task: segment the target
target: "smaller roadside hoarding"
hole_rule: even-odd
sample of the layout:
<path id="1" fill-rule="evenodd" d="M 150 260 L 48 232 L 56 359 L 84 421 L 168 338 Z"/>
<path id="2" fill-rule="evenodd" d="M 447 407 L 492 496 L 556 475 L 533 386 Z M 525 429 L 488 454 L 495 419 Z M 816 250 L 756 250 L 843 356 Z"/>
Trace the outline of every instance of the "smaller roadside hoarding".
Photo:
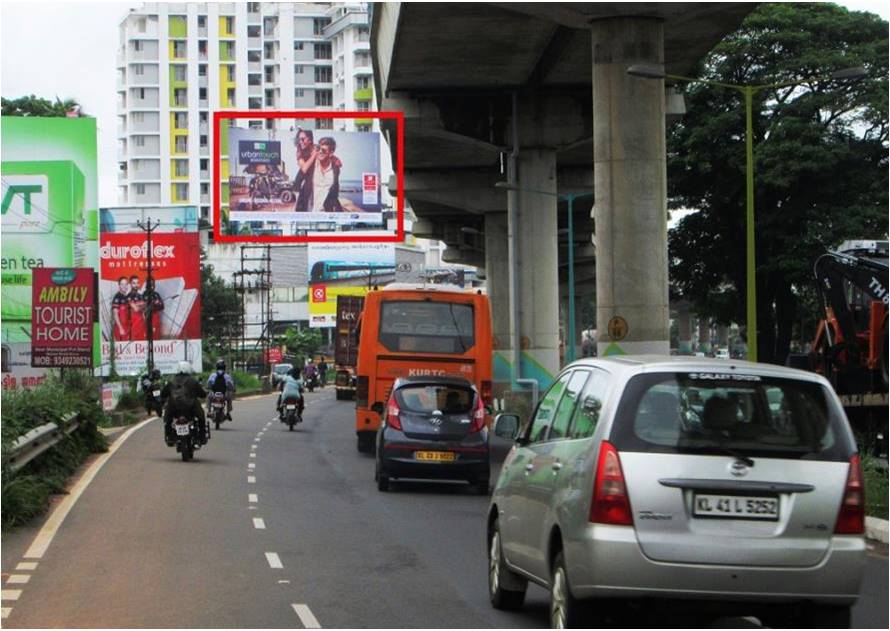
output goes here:
<path id="1" fill-rule="evenodd" d="M 78 367 L 91 367 L 93 362 L 94 299 L 94 276 L 92 268 L 35 268 L 32 272 L 32 279 L 31 362 L 33 367 L 51 368 Z"/>
<path id="2" fill-rule="evenodd" d="M 196 372 L 201 370 L 200 289 L 200 245 L 194 207 L 162 207 L 149 209 L 115 208 L 101 210 L 99 305 L 102 338 L 103 374 L 108 374 L 113 363 L 116 373 L 123 375 L 138 375 L 147 368 L 149 328 L 152 336 L 155 366 L 163 373 L 174 373 L 179 361 L 188 360 Z M 158 225 L 151 238 L 151 280 L 148 275 L 149 244 L 147 234 L 137 223 Z"/>
<path id="3" fill-rule="evenodd" d="M 395 246 L 391 244 L 323 244 L 310 243 L 308 247 L 309 289 L 309 317 L 310 327 L 319 328 L 336 327 L 337 296 L 364 296 L 373 286 L 382 286 L 394 281 L 396 273 L 395 256 Z"/>

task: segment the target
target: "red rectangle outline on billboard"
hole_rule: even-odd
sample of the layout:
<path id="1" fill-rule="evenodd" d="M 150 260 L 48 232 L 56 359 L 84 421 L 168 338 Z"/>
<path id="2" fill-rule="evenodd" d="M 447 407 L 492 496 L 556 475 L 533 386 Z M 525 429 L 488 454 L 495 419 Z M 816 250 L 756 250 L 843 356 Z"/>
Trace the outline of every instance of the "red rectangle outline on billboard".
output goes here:
<path id="1" fill-rule="evenodd" d="M 404 239 L 404 113 L 398 111 L 261 111 L 226 110 L 213 112 L 213 127 L 215 131 L 213 141 L 213 231 L 214 241 L 226 243 L 252 242 L 269 243 L 349 242 L 368 243 L 402 243 Z M 302 236 L 240 235 L 222 235 L 221 230 L 221 185 L 220 124 L 223 119 L 277 119 L 275 118 L 291 119 L 330 118 L 334 119 L 355 118 L 394 119 L 396 123 L 397 139 L 396 171 L 397 183 L 396 207 L 397 213 L 397 229 L 394 235 L 308 235 Z"/>

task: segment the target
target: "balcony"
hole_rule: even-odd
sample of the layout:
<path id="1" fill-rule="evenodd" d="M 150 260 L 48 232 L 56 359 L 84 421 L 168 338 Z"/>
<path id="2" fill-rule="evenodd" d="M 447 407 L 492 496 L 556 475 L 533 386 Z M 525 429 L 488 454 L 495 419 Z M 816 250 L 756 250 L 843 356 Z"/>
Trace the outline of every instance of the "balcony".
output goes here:
<path id="1" fill-rule="evenodd" d="M 371 101 L 373 96 L 372 88 L 368 87 L 369 88 L 359 88 L 354 91 L 353 95 L 354 101 Z"/>
<path id="2" fill-rule="evenodd" d="M 117 173 L 117 180 L 118 184 L 127 184 L 128 175 L 126 169 L 121 170 L 119 169 Z"/>

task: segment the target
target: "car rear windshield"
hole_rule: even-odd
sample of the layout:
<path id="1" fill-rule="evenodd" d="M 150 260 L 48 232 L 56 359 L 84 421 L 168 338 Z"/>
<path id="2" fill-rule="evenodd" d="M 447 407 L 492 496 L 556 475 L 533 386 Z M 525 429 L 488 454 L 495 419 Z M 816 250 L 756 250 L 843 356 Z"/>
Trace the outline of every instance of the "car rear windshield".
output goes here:
<path id="1" fill-rule="evenodd" d="M 282 374 L 286 373 L 292 369 L 292 365 L 286 364 L 288 365 L 280 365 L 276 366 L 274 370 L 276 374 Z"/>
<path id="2" fill-rule="evenodd" d="M 846 461 L 856 449 L 846 428 L 846 421 L 833 402 L 827 389 L 816 382 L 742 374 L 680 373 L 669 372 L 637 375 L 628 382 L 619 405 L 611 439 L 619 450 L 665 453 L 698 453 Z"/>
<path id="3" fill-rule="evenodd" d="M 403 387 L 397 390 L 396 397 L 401 410 L 417 413 L 431 413 L 435 411 L 439 411 L 445 414 L 470 414 L 474 400 L 474 393 L 470 388 L 456 385 L 438 384 L 434 385 L 414 385 Z"/>
<path id="4" fill-rule="evenodd" d="M 474 305 L 461 303 L 424 301 L 387 301 L 382 303 L 380 321 L 379 340 L 389 351 L 404 352 L 417 352 L 451 354 L 464 354 L 474 346 Z"/>

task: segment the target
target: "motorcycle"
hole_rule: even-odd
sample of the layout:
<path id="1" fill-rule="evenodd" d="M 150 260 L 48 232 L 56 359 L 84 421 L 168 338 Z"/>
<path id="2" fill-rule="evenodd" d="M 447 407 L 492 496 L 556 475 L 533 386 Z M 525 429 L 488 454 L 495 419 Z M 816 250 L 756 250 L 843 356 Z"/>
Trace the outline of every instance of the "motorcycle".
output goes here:
<path id="1" fill-rule="evenodd" d="M 211 403 L 210 410 L 214 424 L 216 429 L 219 429 L 221 424 L 226 420 L 226 416 L 227 404 L 225 394 L 216 392 L 211 395 Z"/>
<path id="2" fill-rule="evenodd" d="M 304 382 L 305 387 L 310 391 L 308 392 L 313 392 L 316 387 L 319 387 L 319 381 L 317 373 L 305 377 Z"/>
<path id="3" fill-rule="evenodd" d="M 150 378 L 146 375 L 141 378 L 141 384 L 145 399 L 144 402 L 146 410 L 149 414 L 154 413 L 159 417 L 163 416 L 163 402 L 161 396 L 161 385 L 159 380 Z"/>
<path id="4" fill-rule="evenodd" d="M 302 422 L 300 399 L 288 397 L 282 403 L 280 414 L 280 421 L 288 424 L 289 431 L 293 431 L 295 424 Z"/>
<path id="5" fill-rule="evenodd" d="M 209 430 L 205 432 L 203 439 L 198 419 L 184 416 L 177 416 L 173 422 L 173 427 L 176 438 L 176 446 L 177 452 L 181 454 L 183 461 L 190 461 L 193 457 L 195 451 L 200 449 L 209 439 Z"/>

